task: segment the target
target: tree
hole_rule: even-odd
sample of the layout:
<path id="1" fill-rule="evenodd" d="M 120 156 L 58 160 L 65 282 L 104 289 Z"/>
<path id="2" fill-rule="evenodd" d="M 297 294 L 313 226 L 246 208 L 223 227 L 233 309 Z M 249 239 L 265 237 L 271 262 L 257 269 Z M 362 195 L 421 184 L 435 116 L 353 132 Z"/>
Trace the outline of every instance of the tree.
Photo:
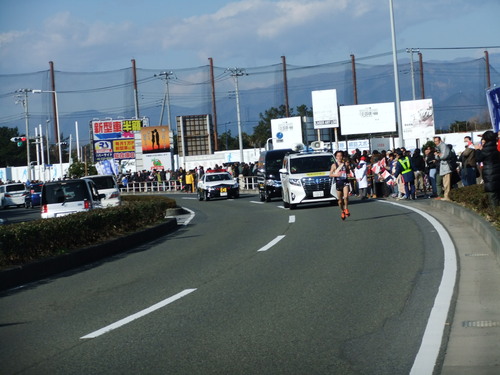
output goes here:
<path id="1" fill-rule="evenodd" d="M 27 155 L 26 148 L 26 142 L 23 142 L 22 146 L 18 147 L 16 143 L 15 143 L 10 140 L 11 138 L 20 136 L 19 132 L 17 128 L 0 127 L 0 168 L 11 166 L 25 166 L 27 162 L 26 155 Z"/>
<path id="2" fill-rule="evenodd" d="M 96 175 L 97 171 L 94 165 L 90 164 L 86 165 L 86 163 L 80 161 L 76 161 L 71 164 L 68 169 L 68 176 L 71 178 L 80 178 L 86 175 Z"/>

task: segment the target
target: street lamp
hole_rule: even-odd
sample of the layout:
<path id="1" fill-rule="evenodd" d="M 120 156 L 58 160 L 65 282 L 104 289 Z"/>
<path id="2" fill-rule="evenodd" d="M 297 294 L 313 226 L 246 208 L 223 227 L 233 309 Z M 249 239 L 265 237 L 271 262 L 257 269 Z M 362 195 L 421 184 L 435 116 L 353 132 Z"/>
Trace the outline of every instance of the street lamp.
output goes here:
<path id="1" fill-rule="evenodd" d="M 25 111 L 26 142 L 27 152 L 27 180 L 31 181 L 31 170 L 30 149 L 29 124 L 28 101 L 28 93 L 33 91 L 30 89 L 19 89 L 21 90 L 16 90 L 16 92 L 25 94 L 24 95 L 24 99 L 21 100 L 22 103 Z M 16 103 L 17 105 L 17 100 Z"/>
<path id="2" fill-rule="evenodd" d="M 396 106 L 397 122 L 398 126 L 399 142 L 399 147 L 404 147 L 403 129 L 401 111 L 400 101 L 399 78 L 397 56 L 397 52 L 395 32 L 394 14 L 393 7 L 393 0 L 389 0 L 391 29 L 392 43 L 393 64 L 395 83 Z"/>
<path id="3" fill-rule="evenodd" d="M 61 146 L 60 133 L 59 114 L 58 107 L 57 92 L 53 90 L 32 90 L 33 93 L 52 93 L 54 96 L 54 100 L 56 116 L 56 130 L 57 134 L 58 154 L 59 158 L 60 170 L 61 179 L 62 179 L 64 175 L 63 170 Z"/>
<path id="4" fill-rule="evenodd" d="M 238 78 L 239 76 L 248 75 L 243 69 L 239 68 L 228 68 L 227 71 L 230 71 L 235 83 L 236 104 L 237 108 L 237 119 L 239 139 L 240 159 L 242 164 L 244 162 L 243 151 L 242 129 L 241 128 L 240 106 L 239 97 L 239 93 Z"/>

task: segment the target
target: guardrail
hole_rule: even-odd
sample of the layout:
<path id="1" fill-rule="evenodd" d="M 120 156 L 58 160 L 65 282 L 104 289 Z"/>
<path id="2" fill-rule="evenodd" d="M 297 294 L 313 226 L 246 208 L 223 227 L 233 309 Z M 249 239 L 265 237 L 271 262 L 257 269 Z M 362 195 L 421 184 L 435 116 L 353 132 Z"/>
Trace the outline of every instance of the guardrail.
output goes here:
<path id="1" fill-rule="evenodd" d="M 120 189 L 122 193 L 131 193 L 164 192 L 184 192 L 183 187 L 180 181 L 176 180 L 168 180 L 170 181 L 157 182 L 159 181 L 135 182 L 129 182 L 124 188 L 123 185 Z M 258 189 L 258 184 L 256 176 L 239 176 L 238 178 L 241 190 L 254 190 Z"/>

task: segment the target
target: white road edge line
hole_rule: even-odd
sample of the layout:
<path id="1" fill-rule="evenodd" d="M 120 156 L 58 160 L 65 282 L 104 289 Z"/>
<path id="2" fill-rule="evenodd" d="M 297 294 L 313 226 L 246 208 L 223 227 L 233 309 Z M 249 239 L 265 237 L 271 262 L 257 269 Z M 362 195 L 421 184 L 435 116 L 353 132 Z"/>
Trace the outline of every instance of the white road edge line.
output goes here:
<path id="1" fill-rule="evenodd" d="M 257 251 L 260 252 L 266 251 L 268 250 L 273 246 L 283 239 L 285 236 L 286 235 L 282 235 L 278 236 L 266 245 Z"/>
<path id="2" fill-rule="evenodd" d="M 290 215 L 289 218 L 289 223 L 295 223 L 295 215 Z"/>
<path id="3" fill-rule="evenodd" d="M 186 289 L 181 292 L 145 309 L 127 317 L 107 326 L 82 337 L 79 339 L 92 339 L 118 328 L 131 322 L 148 314 L 169 304 L 195 291 L 197 289 Z"/>
<path id="4" fill-rule="evenodd" d="M 250 201 L 250 203 L 257 204 L 264 204 L 264 202 L 256 201 Z"/>
<path id="5" fill-rule="evenodd" d="M 420 347 L 411 370 L 410 374 L 416 375 L 427 374 L 432 375 L 439 353 L 445 327 L 447 317 L 450 307 L 456 280 L 457 267 L 456 250 L 452 240 L 445 228 L 432 216 L 420 210 L 413 207 L 392 202 L 381 201 L 411 210 L 422 216 L 432 224 L 437 232 L 443 245 L 444 253 L 444 267 L 441 282 L 427 324 Z"/>
<path id="6" fill-rule="evenodd" d="M 183 223 L 184 226 L 188 225 L 190 222 L 195 216 L 195 215 L 194 211 L 191 210 L 187 208 L 183 207 L 183 209 L 189 212 L 190 214 L 189 218 Z"/>

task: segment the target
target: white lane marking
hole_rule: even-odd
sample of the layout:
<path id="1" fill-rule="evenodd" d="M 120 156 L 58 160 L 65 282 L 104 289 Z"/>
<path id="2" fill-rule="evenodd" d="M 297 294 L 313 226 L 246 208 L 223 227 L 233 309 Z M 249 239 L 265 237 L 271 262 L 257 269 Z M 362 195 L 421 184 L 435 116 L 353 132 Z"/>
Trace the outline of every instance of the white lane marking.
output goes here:
<path id="1" fill-rule="evenodd" d="M 295 223 L 295 215 L 290 215 L 289 218 L 289 223 Z"/>
<path id="2" fill-rule="evenodd" d="M 423 337 L 422 342 L 411 370 L 410 374 L 433 374 L 435 365 L 439 352 L 441 344 L 447 316 L 449 311 L 454 289 L 455 288 L 457 267 L 456 250 L 452 240 L 445 228 L 432 216 L 416 208 L 392 202 L 380 201 L 401 207 L 412 210 L 422 216 L 432 224 L 437 232 L 443 245 L 444 253 L 444 267 L 441 282 L 429 318 Z"/>
<path id="3" fill-rule="evenodd" d="M 118 328 L 133 321 L 146 315 L 171 303 L 195 291 L 197 289 L 185 289 L 185 290 L 156 304 L 150 307 L 136 313 L 107 326 L 82 337 L 79 339 L 92 339 Z"/>
<path id="4" fill-rule="evenodd" d="M 273 246 L 283 239 L 285 236 L 286 235 L 282 235 L 278 236 L 266 245 L 257 251 L 260 252 L 266 251 L 268 250 Z"/>
<path id="5" fill-rule="evenodd" d="M 184 221 L 183 225 L 188 225 L 190 222 L 195 216 L 195 215 L 194 211 L 191 210 L 187 208 L 184 207 L 182 208 L 190 213 L 190 216 Z"/>
<path id="6" fill-rule="evenodd" d="M 250 201 L 250 203 L 259 204 L 264 204 L 264 202 L 256 201 Z"/>
<path id="7" fill-rule="evenodd" d="M 180 199 L 187 200 L 195 200 L 199 198 L 195 197 L 183 197 Z"/>

